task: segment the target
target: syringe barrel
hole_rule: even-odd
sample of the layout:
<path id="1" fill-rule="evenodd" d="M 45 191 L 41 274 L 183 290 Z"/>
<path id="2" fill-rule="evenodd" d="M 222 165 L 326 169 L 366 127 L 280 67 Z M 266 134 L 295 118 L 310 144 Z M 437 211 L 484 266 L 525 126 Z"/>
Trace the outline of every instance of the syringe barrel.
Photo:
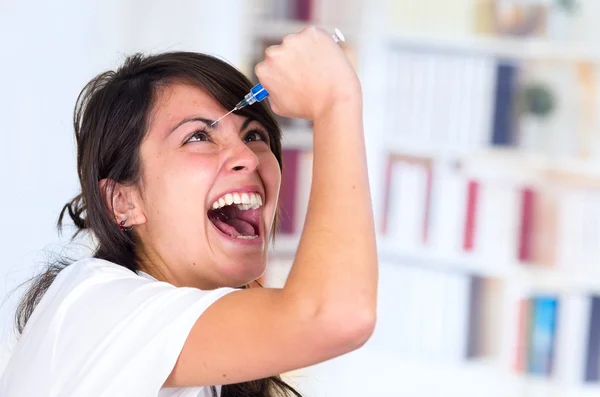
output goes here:
<path id="1" fill-rule="evenodd" d="M 269 94 L 267 90 L 259 83 L 252 88 L 250 92 L 246 95 L 244 99 L 247 104 L 250 105 L 256 102 L 259 102 L 269 96 Z"/>

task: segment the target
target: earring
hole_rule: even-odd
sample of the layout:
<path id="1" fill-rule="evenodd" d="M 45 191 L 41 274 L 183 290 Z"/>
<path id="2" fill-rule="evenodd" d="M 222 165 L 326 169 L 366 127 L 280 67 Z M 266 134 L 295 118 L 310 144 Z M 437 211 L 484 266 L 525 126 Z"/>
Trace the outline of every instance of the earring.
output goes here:
<path id="1" fill-rule="evenodd" d="M 132 227 L 125 227 L 125 222 L 126 224 L 127 219 L 123 219 L 118 225 L 119 225 L 120 230 L 124 232 L 127 231 L 131 230 Z M 118 218 L 115 216 L 116 221 L 118 222 Z"/>

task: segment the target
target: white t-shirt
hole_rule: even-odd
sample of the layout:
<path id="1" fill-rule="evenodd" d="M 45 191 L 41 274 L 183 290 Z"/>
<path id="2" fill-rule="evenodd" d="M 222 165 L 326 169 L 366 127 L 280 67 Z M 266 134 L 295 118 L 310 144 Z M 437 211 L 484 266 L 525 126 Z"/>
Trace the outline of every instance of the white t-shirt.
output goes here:
<path id="1" fill-rule="evenodd" d="M 160 389 L 175 365 L 187 337 L 196 320 L 213 302 L 236 289 L 228 288 L 206 291 L 193 288 L 178 288 L 166 282 L 161 282 L 142 272 L 136 274 L 123 267 L 104 260 L 89 258 L 73 263 L 60 272 L 34 311 L 23 332 L 0 379 L 0 396 L 5 397 L 192 397 L 212 397 L 210 387 Z"/>

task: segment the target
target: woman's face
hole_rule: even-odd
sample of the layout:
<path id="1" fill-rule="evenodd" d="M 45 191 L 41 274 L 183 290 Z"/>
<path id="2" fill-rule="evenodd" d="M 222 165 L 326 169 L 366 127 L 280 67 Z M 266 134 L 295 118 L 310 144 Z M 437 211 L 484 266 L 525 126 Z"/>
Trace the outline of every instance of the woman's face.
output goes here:
<path id="1" fill-rule="evenodd" d="M 187 84 L 173 84 L 160 90 L 149 123 L 149 131 L 141 146 L 142 178 L 136 189 L 139 203 L 136 231 L 141 240 L 142 267 L 152 273 L 155 268 L 174 285 L 213 288 L 221 286 L 240 286 L 256 279 L 264 272 L 269 238 L 276 209 L 281 176 L 278 162 L 270 149 L 268 131 L 258 122 L 233 113 L 211 128 L 209 124 L 228 111 L 201 89 Z"/>

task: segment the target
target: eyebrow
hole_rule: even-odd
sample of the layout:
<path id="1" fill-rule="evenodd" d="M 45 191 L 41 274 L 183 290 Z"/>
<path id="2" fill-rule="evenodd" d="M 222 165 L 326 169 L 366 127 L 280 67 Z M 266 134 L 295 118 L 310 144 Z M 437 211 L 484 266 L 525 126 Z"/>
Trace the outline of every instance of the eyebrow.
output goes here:
<path id="1" fill-rule="evenodd" d="M 184 124 L 191 122 L 198 122 L 198 121 L 203 123 L 210 127 L 211 125 L 214 121 L 212 120 L 201 117 L 190 117 L 182 120 L 178 123 L 169 131 L 169 135 Z"/>
<path id="2" fill-rule="evenodd" d="M 170 130 L 169 135 L 181 126 L 189 122 L 201 122 L 207 125 L 208 127 L 215 128 L 219 126 L 219 124 L 211 127 L 214 122 L 213 120 L 201 117 L 190 117 L 182 120 L 178 123 Z M 240 131 L 245 130 L 251 122 L 256 121 L 255 119 L 248 117 L 241 126 Z"/>

